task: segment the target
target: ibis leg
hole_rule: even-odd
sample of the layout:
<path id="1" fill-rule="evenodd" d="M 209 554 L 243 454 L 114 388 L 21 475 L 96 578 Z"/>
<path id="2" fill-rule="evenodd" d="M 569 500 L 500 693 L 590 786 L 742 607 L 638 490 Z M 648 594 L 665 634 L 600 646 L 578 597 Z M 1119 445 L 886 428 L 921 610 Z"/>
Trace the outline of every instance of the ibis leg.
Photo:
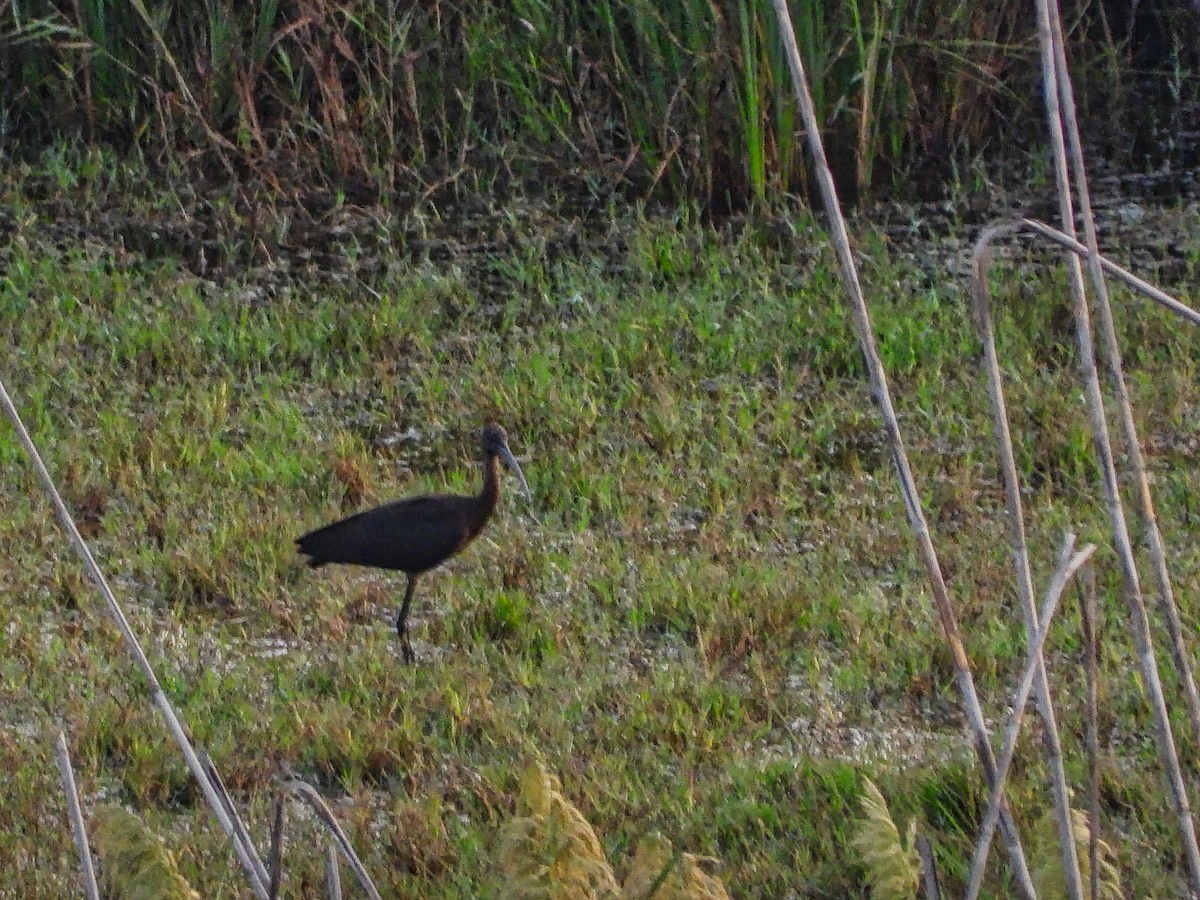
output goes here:
<path id="1" fill-rule="evenodd" d="M 407 578 L 407 584 L 404 599 L 397 620 L 397 631 L 401 644 L 402 658 L 406 664 L 411 664 L 415 658 L 408 631 L 407 620 L 416 583 L 416 576 L 409 574 Z"/>

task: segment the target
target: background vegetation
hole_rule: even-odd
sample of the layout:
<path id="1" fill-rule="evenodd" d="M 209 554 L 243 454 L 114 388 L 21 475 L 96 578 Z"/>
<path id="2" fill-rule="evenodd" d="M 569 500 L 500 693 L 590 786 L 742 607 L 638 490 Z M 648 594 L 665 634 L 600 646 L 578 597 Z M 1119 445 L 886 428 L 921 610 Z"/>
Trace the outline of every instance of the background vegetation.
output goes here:
<path id="1" fill-rule="evenodd" d="M 393 0 L 162 3 L 144 0 L 14 1 L 0 5 L 0 91 L 7 134 L 33 146 L 62 134 L 80 134 L 227 181 L 306 195 L 321 187 L 357 198 L 401 204 L 449 189 L 494 193 L 560 183 L 574 196 L 602 200 L 614 190 L 633 197 L 691 201 L 718 214 L 805 190 L 807 176 L 797 138 L 791 91 L 770 0 L 609 0 L 585 6 L 568 2 L 397 3 Z M 1032 9 L 1024 2 L 962 4 L 928 0 L 834 3 L 794 2 L 792 13 L 843 193 L 939 193 L 947 183 L 973 185 L 981 156 L 1006 156 L 1042 130 Z M 1198 54 L 1196 10 L 1183 3 L 1083 2 L 1064 7 L 1082 110 L 1103 112 L 1094 136 L 1110 154 L 1139 167 L 1194 162 Z"/>

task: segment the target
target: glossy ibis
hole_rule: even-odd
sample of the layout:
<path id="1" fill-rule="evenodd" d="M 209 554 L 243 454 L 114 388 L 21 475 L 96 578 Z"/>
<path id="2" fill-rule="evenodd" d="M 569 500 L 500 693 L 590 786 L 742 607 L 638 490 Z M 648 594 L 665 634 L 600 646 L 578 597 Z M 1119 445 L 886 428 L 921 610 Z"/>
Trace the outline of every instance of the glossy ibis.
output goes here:
<path id="1" fill-rule="evenodd" d="M 499 459 L 503 461 L 515 472 L 527 496 L 529 489 L 519 465 L 509 449 L 505 429 L 492 422 L 483 429 L 481 442 L 485 457 L 483 487 L 478 495 L 470 496 L 440 494 L 406 498 L 356 514 L 304 535 L 296 540 L 300 552 L 308 556 L 308 564 L 314 568 L 330 563 L 358 565 L 406 572 L 407 586 L 396 624 L 405 663 L 412 663 L 414 656 L 408 633 L 407 620 L 418 576 L 459 552 L 481 533 L 497 503 L 500 491 Z"/>

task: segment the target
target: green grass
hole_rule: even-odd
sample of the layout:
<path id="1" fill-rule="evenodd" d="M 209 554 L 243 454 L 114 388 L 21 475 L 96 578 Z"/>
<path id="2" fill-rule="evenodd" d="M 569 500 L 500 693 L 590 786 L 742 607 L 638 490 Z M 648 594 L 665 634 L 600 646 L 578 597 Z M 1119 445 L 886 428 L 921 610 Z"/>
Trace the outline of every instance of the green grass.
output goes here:
<path id="1" fill-rule="evenodd" d="M 97 510 L 91 544 L 192 736 L 209 750 L 264 846 L 273 782 L 284 765 L 326 792 L 386 896 L 492 896 L 498 889 L 497 841 L 528 759 L 542 758 L 618 860 L 656 829 L 682 850 L 715 856 L 734 896 L 860 896 L 866 889 L 852 850 L 861 773 L 877 781 L 901 821 L 915 815 L 933 839 L 950 885 L 963 878 L 985 792 L 963 737 L 956 690 L 827 251 L 785 258 L 751 229 L 722 237 L 686 219 L 612 218 L 588 224 L 598 236 L 574 253 L 537 253 L 539 233 L 515 218 L 495 217 L 511 240 L 443 262 L 397 261 L 366 288 L 299 282 L 264 299 L 254 281 L 203 282 L 170 258 L 151 261 L 36 240 L 47 213 L 16 184 L 8 187 L 30 240 L 10 244 L 0 294 L 4 378 L 69 503 Z M 177 853 L 183 873 L 208 897 L 243 895 L 231 858 L 103 610 L 64 544 L 10 428 L 0 428 L 3 628 L 0 632 L 0 761 L 6 780 L 0 815 L 0 891 L 59 894 L 72 885 L 73 851 L 50 749 L 54 727 L 66 726 L 85 801 L 130 804 Z M 868 234 L 864 277 L 903 424 L 989 714 L 998 721 L 1023 654 L 985 401 L 961 282 L 929 280 Z M 1066 526 L 1103 545 L 1105 530 L 1068 335 L 1057 330 L 1049 298 L 1065 296 L 1060 276 L 1025 267 L 998 273 L 998 325 L 1040 579 L 1045 579 Z M 350 569 L 304 570 L 291 538 L 354 507 L 419 490 L 474 490 L 477 428 L 494 415 L 508 428 L 534 497 L 508 492 L 483 539 L 420 585 L 413 618 L 419 665 L 401 666 L 391 625 L 402 580 Z M 1100 584 L 1105 593 L 1104 806 L 1128 891 L 1159 897 L 1180 884 L 1166 810 L 1109 552 L 1100 550 Z M 1197 336 L 1140 304 L 1119 316 L 1130 337 L 1131 384 L 1147 439 L 1186 620 L 1192 622 L 1200 555 L 1186 535 L 1197 483 L 1187 437 L 1197 409 Z M 1083 791 L 1078 619 L 1068 603 L 1049 642 L 1072 782 Z M 1036 742 L 1026 741 L 1015 769 L 1012 798 L 1024 822 L 1042 814 L 1046 797 Z M 316 891 L 322 863 L 307 850 L 315 826 L 297 814 L 286 867 L 292 896 Z M 989 895 L 1006 896 L 1004 863 L 993 863 Z M 821 232 L 800 220 L 801 242 L 822 249 Z"/>

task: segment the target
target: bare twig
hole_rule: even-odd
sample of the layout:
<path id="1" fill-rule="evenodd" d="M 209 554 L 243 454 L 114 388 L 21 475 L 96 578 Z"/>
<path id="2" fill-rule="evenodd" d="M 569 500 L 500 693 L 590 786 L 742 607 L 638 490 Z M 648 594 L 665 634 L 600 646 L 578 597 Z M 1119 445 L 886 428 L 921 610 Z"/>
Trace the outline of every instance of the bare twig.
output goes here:
<path id="1" fill-rule="evenodd" d="M 374 900 L 379 900 L 380 895 L 361 861 L 355 852 L 349 840 L 330 810 L 316 790 L 306 783 L 297 779 L 289 779 L 280 785 L 282 789 L 304 800 L 313 810 L 329 831 L 349 863 L 364 890 Z"/>
<path id="2" fill-rule="evenodd" d="M 91 579 L 106 601 L 109 612 L 121 633 L 128 649 L 149 685 L 154 700 L 208 803 L 228 837 L 256 895 L 263 900 L 267 900 L 266 884 L 258 875 L 264 869 L 252 846 L 237 839 L 237 829 L 226 808 L 213 786 L 169 700 L 164 693 L 150 664 L 122 610 L 82 537 L 24 425 L 2 381 L 0 381 L 0 402 L 13 425 L 56 512 L 62 526 Z"/>
<path id="3" fill-rule="evenodd" d="M 981 887 L 991 842 L 998 819 L 1003 786 L 1014 756 L 1021 723 L 1035 676 L 1044 673 L 1042 649 L 1049 632 L 1052 619 L 1066 586 L 1075 573 L 1094 554 L 1095 546 L 1089 543 L 1076 553 L 1072 553 L 1076 535 L 1069 533 L 1064 540 L 1055 574 L 1045 596 L 1037 630 L 1027 652 L 1027 661 L 1004 728 L 1004 743 L 997 764 L 997 779 L 990 789 L 989 802 L 977 844 L 967 894 L 968 900 L 976 898 Z M 1077 863 L 1074 873 L 1076 892 L 1083 895 Z M 1070 886 L 1072 873 L 1068 869 L 1065 873 Z M 1071 831 L 1071 842 L 1074 847 L 1074 832 Z"/>
<path id="4" fill-rule="evenodd" d="M 1200 312 L 1188 306 L 1164 291 L 1137 276 L 1105 257 L 1100 256 L 1100 265 L 1104 270 L 1136 291 L 1148 297 L 1168 310 L 1186 319 L 1196 325 L 1200 325 Z M 1073 237 L 1036 219 L 1025 218 L 1015 220 L 1014 224 L 1030 229 L 1055 242 L 1079 256 L 1086 256 L 1089 252 L 1088 248 Z"/>
<path id="5" fill-rule="evenodd" d="M 1130 613 L 1133 636 L 1154 718 L 1159 753 L 1180 832 L 1192 892 L 1200 895 L 1200 851 L 1156 661 L 1152 636 L 1122 503 L 1092 340 L 1090 314 L 1079 256 L 1072 254 L 1067 259 L 1081 369 L 1106 502 L 1123 583 L 1123 591 Z M 1062 224 L 1069 235 L 1073 231 L 1075 215 L 1069 186 L 1070 180 L 1062 117 L 1063 108 L 1074 125 L 1074 107 L 1070 82 L 1066 72 L 1063 51 L 1054 47 L 1058 12 L 1056 0 L 1037 0 L 1038 29 L 1042 58 L 1043 81 Z M 1089 224 L 1089 264 L 1098 275 L 1099 263 L 1093 224 Z M 1080 152 L 1074 152 L 1078 185 L 1086 180 Z M 1072 142 L 1072 151 L 1079 151 L 1077 139 Z"/>
<path id="6" fill-rule="evenodd" d="M 949 594 L 933 544 L 904 446 L 882 363 L 878 354 L 868 312 L 854 262 L 845 223 L 840 211 L 836 189 L 820 137 L 820 129 L 796 40 L 787 0 L 773 0 L 822 199 L 828 216 L 843 281 L 849 295 L 853 323 L 869 374 L 873 395 L 881 414 L 912 530 L 931 585 L 934 600 L 954 663 L 956 678 L 973 738 L 975 749 L 990 785 L 995 781 L 995 762 L 983 714 Z M 1016 825 L 1005 805 L 1002 811 L 1001 826 L 1017 886 L 1022 896 L 1033 899 L 1035 893 Z"/>
<path id="7" fill-rule="evenodd" d="M 86 897 L 90 900 L 99 900 L 100 896 L 84 821 L 65 735 L 60 731 L 56 740 L 56 756 L 64 789 L 72 832 L 80 858 L 81 872 Z"/>
<path id="8" fill-rule="evenodd" d="M 234 829 L 234 840 L 248 849 L 248 854 L 258 869 L 258 877 L 264 884 L 268 884 L 270 880 L 267 868 L 254 850 L 253 842 L 245 825 L 238 814 L 226 787 L 215 765 L 205 750 L 201 749 L 198 754 L 210 783 L 230 819 Z"/>
<path id="9" fill-rule="evenodd" d="M 991 320 L 986 265 L 991 241 L 997 236 L 1011 232 L 1016 226 L 1011 225 L 985 230 L 977 243 L 973 256 L 973 303 L 977 328 L 984 351 L 984 361 L 993 416 L 993 426 L 1005 495 L 1016 580 L 1026 629 L 1027 647 L 1032 647 L 1038 625 L 1031 566 L 1025 530 L 1021 490 L 1008 422 L 1002 379 Z M 1038 708 L 1046 727 L 1042 733 L 1047 755 L 1055 803 L 1055 809 L 1066 881 L 1073 900 L 1082 900 L 1082 889 L 1075 842 L 1072 837 L 1071 801 L 1062 760 L 1062 752 L 1049 684 L 1044 669 L 1039 668 L 1037 675 Z"/>
<path id="10" fill-rule="evenodd" d="M 331 839 L 327 845 L 326 868 L 326 883 L 329 900 L 342 900 L 342 891 L 338 857 L 338 850 L 337 843 Z"/>
<path id="11" fill-rule="evenodd" d="M 918 836 L 917 843 L 918 852 L 921 860 L 922 876 L 925 900 L 940 900 L 940 887 L 935 859 L 930 841 L 926 835 L 922 834 Z"/>
<path id="12" fill-rule="evenodd" d="M 286 817 L 286 807 L 285 796 L 281 793 L 275 797 L 269 857 L 267 862 L 269 877 L 268 889 L 271 900 L 277 899 L 280 888 L 282 877 L 282 858 Z"/>
<path id="13" fill-rule="evenodd" d="M 1088 759 L 1089 856 L 1089 884 L 1091 900 L 1099 900 L 1099 886 L 1098 848 L 1100 823 L 1099 810 L 1099 786 L 1098 683 L 1098 641 L 1096 589 L 1094 572 L 1090 566 L 1082 574 L 1080 581 L 1080 609 L 1085 655 L 1085 669 L 1087 685 L 1086 715 L 1087 719 L 1086 751 Z"/>

